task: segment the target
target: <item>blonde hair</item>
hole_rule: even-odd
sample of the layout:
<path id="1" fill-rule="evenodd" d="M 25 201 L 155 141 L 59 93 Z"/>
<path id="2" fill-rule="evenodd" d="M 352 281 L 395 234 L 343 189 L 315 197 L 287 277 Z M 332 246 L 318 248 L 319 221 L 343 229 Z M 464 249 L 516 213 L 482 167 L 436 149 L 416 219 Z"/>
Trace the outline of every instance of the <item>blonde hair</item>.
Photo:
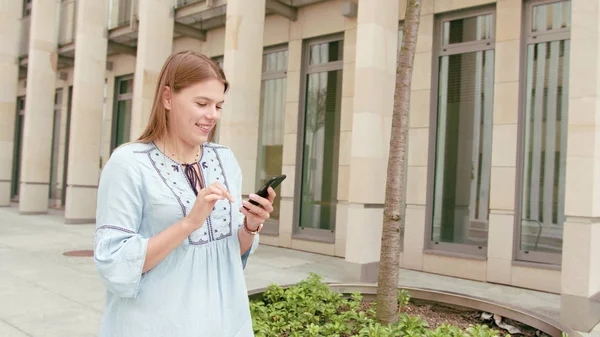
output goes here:
<path id="1" fill-rule="evenodd" d="M 162 138 L 168 130 L 167 113 L 162 101 L 165 87 L 168 87 L 175 93 L 187 87 L 203 81 L 214 79 L 219 80 L 225 87 L 224 91 L 227 92 L 229 85 L 222 69 L 212 60 L 203 54 L 191 51 L 183 51 L 171 54 L 164 64 L 159 76 L 149 121 L 145 129 L 137 141 L 146 143 L 153 142 Z M 208 141 L 211 142 L 215 139 L 216 125 L 210 132 L 208 136 Z"/>

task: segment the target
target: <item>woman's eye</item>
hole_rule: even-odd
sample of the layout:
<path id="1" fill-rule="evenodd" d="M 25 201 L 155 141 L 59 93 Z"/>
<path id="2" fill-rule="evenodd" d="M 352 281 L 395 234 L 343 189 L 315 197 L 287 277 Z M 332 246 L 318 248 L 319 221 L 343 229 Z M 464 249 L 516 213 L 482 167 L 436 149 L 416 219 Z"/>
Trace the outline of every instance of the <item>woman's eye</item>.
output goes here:
<path id="1" fill-rule="evenodd" d="M 207 104 L 205 103 L 197 103 L 198 105 L 202 107 L 206 107 Z"/>
<path id="2" fill-rule="evenodd" d="M 221 110 L 222 108 L 222 106 L 216 106 L 217 110 Z"/>

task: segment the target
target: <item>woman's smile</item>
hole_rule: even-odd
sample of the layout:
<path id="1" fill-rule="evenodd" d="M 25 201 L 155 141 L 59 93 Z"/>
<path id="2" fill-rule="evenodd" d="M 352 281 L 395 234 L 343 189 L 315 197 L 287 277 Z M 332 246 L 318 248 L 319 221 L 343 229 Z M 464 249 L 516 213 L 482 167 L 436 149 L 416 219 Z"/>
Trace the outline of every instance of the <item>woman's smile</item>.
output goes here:
<path id="1" fill-rule="evenodd" d="M 195 123 L 195 126 L 202 132 L 208 134 L 212 128 L 213 126 L 213 124 L 205 124 Z"/>

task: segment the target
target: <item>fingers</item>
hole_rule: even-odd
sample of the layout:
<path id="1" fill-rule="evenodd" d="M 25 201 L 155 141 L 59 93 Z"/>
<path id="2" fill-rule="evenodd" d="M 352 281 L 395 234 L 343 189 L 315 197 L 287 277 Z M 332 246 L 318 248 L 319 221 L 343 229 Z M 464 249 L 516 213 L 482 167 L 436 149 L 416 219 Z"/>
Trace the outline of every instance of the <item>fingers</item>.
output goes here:
<path id="1" fill-rule="evenodd" d="M 256 214 L 251 211 L 250 211 L 244 207 L 240 207 L 240 212 L 249 220 L 253 223 L 263 223 L 270 217 L 269 213 L 267 213 L 259 207 L 261 214 Z"/>
<path id="2" fill-rule="evenodd" d="M 219 183 L 214 183 L 210 186 L 213 186 L 220 190 L 221 191 L 223 196 L 227 198 L 231 203 L 235 202 L 235 201 L 233 197 L 224 186 Z"/>
<path id="3" fill-rule="evenodd" d="M 255 215 L 258 216 L 264 220 L 268 219 L 269 218 L 272 211 L 273 210 L 272 205 L 269 204 L 268 209 L 265 206 L 265 208 L 258 206 L 254 205 L 245 199 L 243 202 L 243 207 L 241 209 L 245 211 L 249 211 L 250 213 Z"/>
<path id="4" fill-rule="evenodd" d="M 212 185 L 209 186 L 204 189 L 204 199 L 208 201 L 222 200 L 226 198 L 224 195 L 224 192 L 220 189 Z"/>
<path id="5" fill-rule="evenodd" d="M 272 204 L 276 196 L 276 194 L 273 188 L 271 187 L 269 187 L 268 190 L 268 199 L 271 204 Z"/>
<path id="6" fill-rule="evenodd" d="M 232 196 L 227 190 L 225 187 L 218 183 L 214 183 L 205 188 L 205 199 L 205 200 L 209 200 L 206 197 L 210 196 L 210 200 L 218 200 L 227 199 L 231 202 L 235 202 Z"/>
<path id="7" fill-rule="evenodd" d="M 216 194 L 206 194 L 203 199 L 208 202 L 215 202 L 219 200 L 223 200 L 225 198 L 222 196 L 220 196 Z"/>
<path id="8" fill-rule="evenodd" d="M 263 198 L 254 193 L 249 195 L 249 198 L 254 201 L 258 203 L 263 209 L 270 213 L 273 211 L 272 200 L 270 200 L 270 196 L 269 194 L 269 199 Z M 272 190 L 271 188 L 268 189 Z M 259 206 L 254 206 L 257 207 Z"/>

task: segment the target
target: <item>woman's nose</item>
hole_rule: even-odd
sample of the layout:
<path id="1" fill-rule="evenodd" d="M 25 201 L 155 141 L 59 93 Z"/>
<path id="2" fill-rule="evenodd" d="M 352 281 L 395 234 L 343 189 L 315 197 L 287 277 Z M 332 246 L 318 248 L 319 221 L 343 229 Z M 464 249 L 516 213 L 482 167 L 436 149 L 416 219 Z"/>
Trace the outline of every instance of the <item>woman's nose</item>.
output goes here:
<path id="1" fill-rule="evenodd" d="M 209 110 L 207 114 L 207 118 L 212 119 L 218 119 L 219 115 L 219 112 L 216 106 L 212 106 L 207 110 Z"/>

